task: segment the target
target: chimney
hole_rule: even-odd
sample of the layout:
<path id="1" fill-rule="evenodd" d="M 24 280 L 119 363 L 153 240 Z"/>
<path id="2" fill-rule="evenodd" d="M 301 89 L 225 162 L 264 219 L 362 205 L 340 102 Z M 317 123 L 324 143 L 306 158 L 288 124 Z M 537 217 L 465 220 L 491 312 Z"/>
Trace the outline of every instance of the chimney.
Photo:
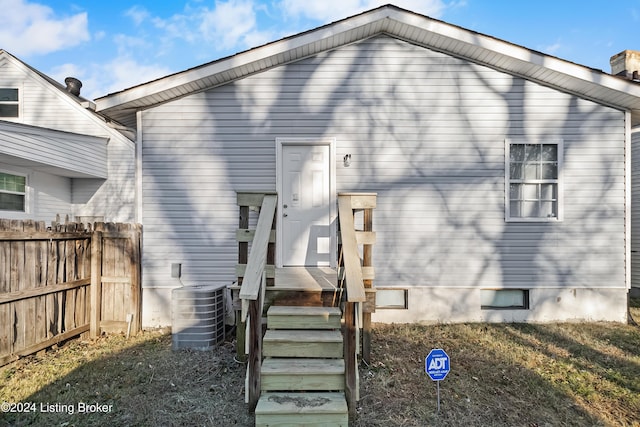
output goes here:
<path id="1" fill-rule="evenodd" d="M 624 51 L 615 55 L 610 58 L 611 72 L 612 75 L 621 76 L 632 80 L 636 80 L 640 79 L 639 75 L 640 71 L 640 51 L 628 50 L 624 50 Z"/>
<path id="2" fill-rule="evenodd" d="M 73 77 L 68 77 L 66 78 L 65 79 L 66 89 L 67 91 L 75 96 L 79 96 L 82 85 L 81 81 Z"/>

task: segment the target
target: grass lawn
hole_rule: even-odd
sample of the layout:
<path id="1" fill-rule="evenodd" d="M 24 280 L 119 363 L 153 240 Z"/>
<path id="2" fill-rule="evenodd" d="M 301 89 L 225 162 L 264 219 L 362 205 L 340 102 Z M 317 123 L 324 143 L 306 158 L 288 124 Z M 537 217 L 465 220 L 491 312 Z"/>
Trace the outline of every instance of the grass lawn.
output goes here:
<path id="1" fill-rule="evenodd" d="M 356 426 L 640 426 L 640 327 L 632 321 L 628 324 L 604 323 L 406 325 L 374 325 L 371 363 L 360 367 L 360 399 Z M 171 351 L 171 335 L 161 331 L 151 331 L 129 339 L 119 336 L 104 337 L 94 342 L 73 340 L 58 348 L 29 357 L 0 368 L 0 403 L 9 401 L 12 410 L 21 412 L 0 412 L 0 426 L 245 426 L 254 425 L 244 403 L 244 384 L 245 366 L 234 361 L 234 345 L 230 341 L 210 352 Z M 432 348 L 445 348 L 451 360 L 451 373 L 440 383 L 441 411 L 436 414 L 436 384 L 424 373 L 424 358 Z M 630 314 L 640 324 L 640 300 L 631 302 Z"/>

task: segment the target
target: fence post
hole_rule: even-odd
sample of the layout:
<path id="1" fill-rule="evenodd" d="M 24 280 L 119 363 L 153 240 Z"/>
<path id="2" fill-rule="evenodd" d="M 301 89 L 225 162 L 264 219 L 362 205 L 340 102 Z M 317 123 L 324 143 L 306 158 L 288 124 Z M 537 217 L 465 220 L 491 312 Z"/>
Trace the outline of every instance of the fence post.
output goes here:
<path id="1" fill-rule="evenodd" d="M 134 308 L 133 329 L 133 334 L 136 335 L 142 328 L 142 322 L 141 318 L 142 310 L 141 267 L 141 227 L 138 223 L 131 226 L 131 231 L 130 235 L 132 252 L 131 259 L 131 270 L 132 304 Z"/>
<path id="2" fill-rule="evenodd" d="M 101 231 L 95 231 L 92 233 L 91 248 L 91 303 L 90 326 L 90 338 L 97 338 L 100 334 L 102 284 L 102 243 L 103 237 Z"/>

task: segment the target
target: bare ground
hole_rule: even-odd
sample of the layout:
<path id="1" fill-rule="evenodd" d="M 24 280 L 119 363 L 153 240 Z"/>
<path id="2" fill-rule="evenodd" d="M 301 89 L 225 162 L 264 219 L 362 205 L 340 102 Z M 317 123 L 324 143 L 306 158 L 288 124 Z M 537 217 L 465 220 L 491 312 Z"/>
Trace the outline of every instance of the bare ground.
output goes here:
<path id="1" fill-rule="evenodd" d="M 640 328 L 633 324 L 598 323 L 537 325 L 528 324 L 374 325 L 371 363 L 360 368 L 361 396 L 354 426 L 635 426 L 640 426 Z M 73 340 L 58 348 L 29 357 L 0 368 L 0 403 L 7 402 L 13 412 L 0 412 L 0 426 L 251 426 L 254 420 L 244 403 L 245 365 L 234 360 L 234 342 L 226 342 L 212 351 L 171 351 L 171 335 L 162 331 L 148 331 L 137 337 L 110 336 L 94 341 Z M 440 383 L 441 407 L 437 413 L 436 384 L 424 373 L 424 359 L 430 348 L 444 348 L 451 358 L 451 373 Z M 631 309 L 635 318 L 640 320 L 640 305 L 636 302 Z"/>

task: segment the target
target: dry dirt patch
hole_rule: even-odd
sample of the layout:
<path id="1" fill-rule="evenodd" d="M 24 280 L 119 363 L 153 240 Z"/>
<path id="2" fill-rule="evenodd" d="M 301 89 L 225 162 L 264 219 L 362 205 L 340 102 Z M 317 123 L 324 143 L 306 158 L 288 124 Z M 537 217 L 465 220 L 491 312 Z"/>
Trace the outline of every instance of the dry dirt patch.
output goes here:
<path id="1" fill-rule="evenodd" d="M 374 325 L 371 361 L 360 368 L 361 396 L 355 426 L 586 426 L 640 426 L 640 328 L 635 324 L 591 323 L 538 325 L 524 324 Z M 171 336 L 165 331 L 149 331 L 136 337 L 110 336 L 94 341 L 73 340 L 60 347 L 0 368 L 0 402 L 35 406 L 35 411 L 27 413 L 0 412 L 0 426 L 252 426 L 254 420 L 244 404 L 245 365 L 234 361 L 234 343 L 228 342 L 211 351 L 171 351 Z M 436 414 L 436 385 L 424 373 L 424 358 L 431 348 L 444 348 L 451 358 L 451 372 L 441 384 L 441 411 Z M 640 320 L 640 303 L 634 301 L 630 310 L 636 320 Z M 93 412 L 78 413 L 81 404 L 85 404 Z"/>

